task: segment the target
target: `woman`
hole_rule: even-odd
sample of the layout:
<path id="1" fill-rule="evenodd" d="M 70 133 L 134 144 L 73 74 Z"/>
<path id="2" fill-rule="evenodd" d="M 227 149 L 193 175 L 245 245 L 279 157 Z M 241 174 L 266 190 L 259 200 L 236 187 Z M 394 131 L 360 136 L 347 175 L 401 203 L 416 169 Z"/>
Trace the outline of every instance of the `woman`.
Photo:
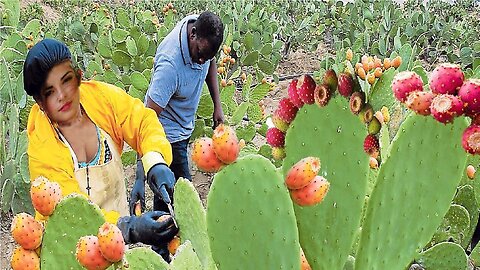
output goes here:
<path id="1" fill-rule="evenodd" d="M 81 81 L 82 71 L 73 67 L 70 52 L 66 45 L 54 39 L 45 39 L 33 46 L 26 57 L 23 73 L 25 91 L 37 101 L 30 111 L 27 129 L 29 142 L 28 151 L 30 176 L 32 180 L 41 175 L 60 184 L 63 196 L 73 193 L 80 193 L 86 195 L 104 211 L 107 221 L 118 224 L 127 243 L 141 242 L 146 244 L 165 246 L 178 231 L 171 218 L 158 223 L 156 219 L 167 213 L 160 211 L 147 212 L 137 217 L 128 215 L 129 212 L 122 165 L 120 157 L 125 141 L 141 155 L 148 182 L 152 188 L 157 190 L 163 187 L 171 194 L 175 182 L 173 174 L 168 167 L 172 160 L 171 147 L 159 122 L 154 111 L 146 108 L 141 101 L 130 96 L 121 89 L 109 84 L 93 81 Z M 42 218 L 37 212 L 37 218 Z"/>

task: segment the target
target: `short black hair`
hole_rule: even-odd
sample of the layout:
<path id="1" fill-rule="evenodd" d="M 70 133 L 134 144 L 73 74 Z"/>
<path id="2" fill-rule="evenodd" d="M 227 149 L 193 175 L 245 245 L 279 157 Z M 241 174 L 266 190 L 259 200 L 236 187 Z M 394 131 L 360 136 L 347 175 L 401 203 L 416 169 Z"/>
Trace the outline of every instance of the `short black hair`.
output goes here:
<path id="1" fill-rule="evenodd" d="M 224 26 L 219 16 L 209 11 L 203 11 L 199 16 L 193 25 L 196 29 L 196 33 L 199 38 L 203 38 L 207 40 L 212 47 L 216 53 L 219 49 L 223 41 Z"/>

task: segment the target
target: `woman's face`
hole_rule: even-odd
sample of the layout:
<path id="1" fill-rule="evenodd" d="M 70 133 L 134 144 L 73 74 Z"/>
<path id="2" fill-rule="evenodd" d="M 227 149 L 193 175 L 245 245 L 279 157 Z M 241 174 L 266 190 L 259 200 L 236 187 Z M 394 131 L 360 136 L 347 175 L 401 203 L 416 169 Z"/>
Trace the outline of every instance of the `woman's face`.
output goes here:
<path id="1" fill-rule="evenodd" d="M 40 99 L 38 102 L 42 109 L 52 121 L 61 125 L 75 119 L 80 114 L 79 80 L 76 75 L 74 70 L 71 65 L 71 61 L 64 61 L 54 66 L 48 74 L 44 86 L 40 92 Z"/>

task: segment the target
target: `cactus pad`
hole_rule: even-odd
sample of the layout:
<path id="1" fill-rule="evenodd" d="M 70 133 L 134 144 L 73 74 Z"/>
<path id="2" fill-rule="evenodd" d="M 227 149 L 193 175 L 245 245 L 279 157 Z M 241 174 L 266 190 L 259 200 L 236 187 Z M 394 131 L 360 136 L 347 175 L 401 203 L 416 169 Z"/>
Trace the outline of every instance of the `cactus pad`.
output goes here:
<path id="1" fill-rule="evenodd" d="M 463 270 L 467 269 L 467 256 L 461 246 L 457 244 L 448 242 L 444 242 L 436 245 L 422 253 L 417 256 L 416 261 L 420 263 L 423 267 L 427 269 L 444 270 Z"/>
<path id="2" fill-rule="evenodd" d="M 470 216 L 468 212 L 465 207 L 453 203 L 450 207 L 441 224 L 433 236 L 431 242 L 431 246 L 441 242 L 453 242 L 459 244 L 467 240 L 464 236 L 469 232 L 470 224 Z"/>
<path id="3" fill-rule="evenodd" d="M 208 196 L 207 215 L 208 234 L 213 257 L 219 269 L 300 269 L 300 250 L 298 234 L 292 202 L 283 181 L 281 174 L 275 168 L 272 163 L 265 158 L 257 155 L 251 155 L 239 159 L 216 174 Z"/>
<path id="4" fill-rule="evenodd" d="M 164 261 L 163 258 L 151 249 L 146 247 L 138 247 L 129 250 L 125 253 L 125 257 L 129 267 L 126 269 L 131 270 L 165 270 L 169 269 L 169 264 Z"/>
<path id="5" fill-rule="evenodd" d="M 348 103 L 343 97 L 336 97 L 329 102 L 328 106 L 321 108 L 315 105 L 306 105 L 300 109 L 286 134 L 286 156 L 282 168 L 284 176 L 296 162 L 305 157 L 312 156 L 320 158 L 321 162 L 321 169 L 319 174 L 327 179 L 331 184 L 330 189 L 324 200 L 320 204 L 310 207 L 303 207 L 295 205 L 295 213 L 298 225 L 301 245 L 309 262 L 313 269 L 341 269 L 344 265 L 355 237 L 359 225 L 367 187 L 367 174 L 369 157 L 363 150 L 363 141 L 367 133 L 365 126 L 350 111 Z"/>
<path id="6" fill-rule="evenodd" d="M 80 237 L 87 235 L 97 235 L 99 227 L 105 222 L 105 220 L 98 206 L 91 202 L 81 195 L 70 195 L 61 200 L 56 207 L 54 212 L 49 218 L 46 224 L 42 245 L 41 254 L 41 269 L 82 269 L 75 256 L 76 249 L 76 245 Z"/>
<path id="7" fill-rule="evenodd" d="M 461 135 L 466 126 L 465 118 L 457 118 L 454 124 L 446 125 L 440 124 L 430 117 L 424 117 L 412 114 L 402 123 L 390 147 L 390 155 L 380 168 L 379 175 L 374 189 L 370 198 L 365 219 L 363 225 L 360 246 L 356 258 L 356 269 L 404 269 L 411 261 L 417 252 L 430 240 L 449 208 L 457 187 L 461 179 L 466 160 L 466 155 L 461 146 Z"/>
<path id="8" fill-rule="evenodd" d="M 475 194 L 473 187 L 469 185 L 466 185 L 459 188 L 455 197 L 453 203 L 463 206 L 468 212 L 470 219 L 470 224 L 469 229 L 465 232 L 461 246 L 465 248 L 469 245 L 477 225 L 478 220 L 479 216 L 479 212 L 478 203 L 476 199 Z"/>
<path id="9" fill-rule="evenodd" d="M 173 270 L 177 270 L 204 269 L 197 255 L 193 249 L 191 242 L 187 240 L 187 241 L 180 246 L 179 247 L 170 265 L 169 269 Z"/>

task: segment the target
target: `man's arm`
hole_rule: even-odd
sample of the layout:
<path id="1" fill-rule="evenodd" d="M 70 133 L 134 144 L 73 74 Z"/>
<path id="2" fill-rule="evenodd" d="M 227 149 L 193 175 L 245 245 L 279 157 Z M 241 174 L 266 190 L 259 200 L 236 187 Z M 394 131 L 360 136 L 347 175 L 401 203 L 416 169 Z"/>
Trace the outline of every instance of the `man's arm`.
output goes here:
<path id="1" fill-rule="evenodd" d="M 158 118 L 160 115 L 163 110 L 163 108 L 156 104 L 147 94 L 146 97 L 146 107 L 153 109 L 156 113 Z"/>
<path id="2" fill-rule="evenodd" d="M 224 117 L 221 103 L 220 98 L 217 76 L 217 71 L 216 60 L 214 57 L 210 62 L 210 64 L 206 79 L 205 81 L 206 81 L 214 106 L 213 121 L 214 125 L 213 128 L 215 128 L 218 124 L 223 123 L 224 119 Z"/>

